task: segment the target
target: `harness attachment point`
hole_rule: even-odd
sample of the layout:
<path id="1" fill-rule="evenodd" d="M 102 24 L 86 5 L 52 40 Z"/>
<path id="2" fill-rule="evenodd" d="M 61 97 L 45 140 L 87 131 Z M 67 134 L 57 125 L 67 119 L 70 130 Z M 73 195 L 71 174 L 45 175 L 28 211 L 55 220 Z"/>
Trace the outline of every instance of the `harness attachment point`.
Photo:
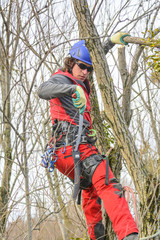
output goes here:
<path id="1" fill-rule="evenodd" d="M 96 130 L 94 129 L 89 129 L 89 133 L 90 131 L 91 133 L 86 135 L 90 136 L 88 137 L 94 137 L 96 134 Z"/>

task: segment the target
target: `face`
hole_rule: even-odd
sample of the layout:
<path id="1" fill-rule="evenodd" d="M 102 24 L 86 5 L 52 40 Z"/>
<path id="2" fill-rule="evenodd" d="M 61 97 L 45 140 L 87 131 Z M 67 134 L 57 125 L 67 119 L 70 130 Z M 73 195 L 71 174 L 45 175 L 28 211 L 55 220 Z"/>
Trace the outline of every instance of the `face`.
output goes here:
<path id="1" fill-rule="evenodd" d="M 88 64 L 81 61 L 77 60 L 75 64 L 72 69 L 72 73 L 73 77 L 74 77 L 82 81 L 84 81 L 87 77 L 88 79 L 88 77 L 91 72 L 92 71 L 89 71 L 91 66 L 92 69 L 92 66 Z M 85 68 L 85 66 L 90 68 L 88 70 L 86 69 L 88 68 L 84 69 L 81 68 Z"/>

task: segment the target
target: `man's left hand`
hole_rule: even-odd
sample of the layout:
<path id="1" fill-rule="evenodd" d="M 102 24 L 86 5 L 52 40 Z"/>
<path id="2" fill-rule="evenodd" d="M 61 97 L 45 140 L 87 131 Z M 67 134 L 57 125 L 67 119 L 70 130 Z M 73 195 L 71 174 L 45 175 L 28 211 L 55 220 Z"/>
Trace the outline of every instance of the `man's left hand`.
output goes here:
<path id="1" fill-rule="evenodd" d="M 126 43 L 123 39 L 124 37 L 129 36 L 131 35 L 129 33 L 119 32 L 115 34 L 110 38 L 110 39 L 112 43 L 124 45 L 128 45 L 128 43 Z"/>

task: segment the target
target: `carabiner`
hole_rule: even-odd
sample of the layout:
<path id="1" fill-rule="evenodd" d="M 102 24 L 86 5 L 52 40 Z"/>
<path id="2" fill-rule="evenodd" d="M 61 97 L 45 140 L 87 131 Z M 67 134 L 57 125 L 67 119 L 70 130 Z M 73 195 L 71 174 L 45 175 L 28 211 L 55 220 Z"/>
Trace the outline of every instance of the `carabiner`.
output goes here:
<path id="1" fill-rule="evenodd" d="M 89 129 L 90 132 L 94 132 L 90 134 L 87 135 L 90 137 L 92 137 L 96 135 L 96 130 L 94 129 Z"/>
<path id="2" fill-rule="evenodd" d="M 57 160 L 57 154 L 54 154 L 55 158 L 55 160 L 49 162 L 49 167 L 48 168 L 49 172 L 53 172 L 54 168 L 54 164 Z"/>
<path id="3" fill-rule="evenodd" d="M 61 148 L 61 153 L 64 154 L 66 150 L 65 145 L 66 145 L 65 141 L 63 144 L 64 146 L 62 150 Z"/>
<path id="4" fill-rule="evenodd" d="M 54 168 L 54 164 L 55 163 L 51 162 L 49 164 L 48 170 L 49 172 L 53 172 Z"/>

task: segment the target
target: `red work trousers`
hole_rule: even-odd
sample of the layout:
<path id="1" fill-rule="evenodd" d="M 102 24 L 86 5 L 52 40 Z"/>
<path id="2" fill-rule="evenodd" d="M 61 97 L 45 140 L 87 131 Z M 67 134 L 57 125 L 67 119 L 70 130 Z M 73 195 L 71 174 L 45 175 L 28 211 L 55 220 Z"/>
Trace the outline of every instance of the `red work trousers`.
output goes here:
<path id="1" fill-rule="evenodd" d="M 119 240 L 122 240 L 126 236 L 134 232 L 138 232 L 138 230 L 134 220 L 129 210 L 128 205 L 124 197 L 120 197 L 116 192 L 120 190 L 114 188 L 110 180 L 114 178 L 114 175 L 109 167 L 109 185 L 105 185 L 106 167 L 106 160 L 102 160 L 102 162 L 98 166 L 95 171 L 92 178 L 92 185 L 89 189 L 83 190 L 82 194 L 83 202 L 83 210 L 85 214 L 88 230 L 89 235 L 92 240 L 100 239 L 104 239 L 103 236 L 104 234 L 102 222 L 102 218 L 101 205 L 99 200 L 101 199 L 108 215 L 112 222 L 114 231 L 117 235 Z M 67 146 L 65 149 L 61 148 L 56 151 L 57 157 L 56 168 L 65 175 L 74 180 L 74 161 L 72 155 L 72 146 Z M 98 153 L 97 149 L 93 146 L 88 144 L 82 144 L 78 147 L 81 154 L 81 161 L 94 154 Z"/>

